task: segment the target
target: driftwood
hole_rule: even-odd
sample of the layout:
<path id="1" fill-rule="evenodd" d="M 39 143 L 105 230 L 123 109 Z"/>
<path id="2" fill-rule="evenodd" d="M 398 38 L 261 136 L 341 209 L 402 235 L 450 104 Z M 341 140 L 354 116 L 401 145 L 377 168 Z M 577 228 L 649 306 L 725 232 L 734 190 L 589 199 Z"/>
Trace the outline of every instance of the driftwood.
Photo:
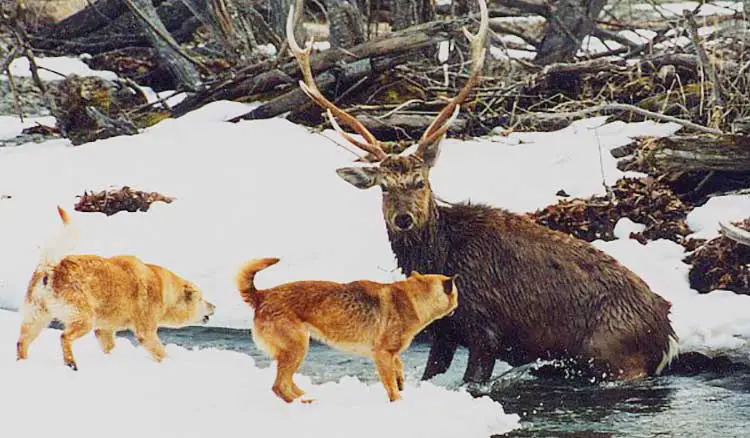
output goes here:
<path id="1" fill-rule="evenodd" d="M 534 61 L 538 65 L 546 65 L 551 63 L 570 60 L 577 52 L 584 37 L 588 35 L 593 31 L 596 19 L 605 5 L 607 0 L 561 0 L 555 4 L 551 13 L 547 17 L 547 27 Z"/>
<path id="2" fill-rule="evenodd" d="M 124 0 L 128 8 L 139 20 L 146 31 L 152 46 L 156 49 L 162 61 L 168 66 L 171 73 L 183 89 L 192 90 L 197 89 L 201 82 L 200 74 L 196 68 L 199 64 L 183 51 L 164 26 L 150 0 Z"/>
<path id="3" fill-rule="evenodd" d="M 372 40 L 345 50 L 334 48 L 311 56 L 311 68 L 314 73 L 320 73 L 335 67 L 370 58 L 372 63 L 376 64 L 375 58 L 384 57 L 395 59 L 401 54 L 430 46 L 459 34 L 464 26 L 468 26 L 472 21 L 468 17 L 428 23 L 390 34 L 384 37 Z M 296 82 L 300 77 L 297 62 L 286 56 L 276 69 L 274 63 L 263 63 L 239 72 L 232 79 L 214 84 L 205 90 L 187 98 L 173 108 L 174 114 L 179 117 L 196 108 L 215 100 L 224 99 L 233 99 L 266 93 L 283 84 L 291 84 L 290 93 L 297 92 Z M 279 114 L 268 111 L 268 117 Z M 324 84 L 318 84 L 322 89 Z"/>
<path id="4" fill-rule="evenodd" d="M 128 47 L 142 47 L 151 45 L 148 35 L 140 26 L 137 18 L 130 13 L 126 3 L 122 0 L 97 0 L 82 10 L 36 34 L 31 35 L 30 41 L 34 49 L 44 51 L 66 52 L 95 54 Z M 152 1 L 161 22 L 177 42 L 186 42 L 201 23 L 180 0 Z"/>
<path id="5" fill-rule="evenodd" d="M 678 171 L 682 172 L 701 171 L 750 172 L 750 137 L 742 135 L 728 135 L 717 136 L 675 136 L 656 139 L 643 148 L 636 159 L 649 168 Z"/>
<path id="6" fill-rule="evenodd" d="M 90 34 L 94 31 L 108 25 L 118 17 L 127 11 L 127 5 L 121 0 L 101 0 L 91 3 L 88 7 L 66 18 L 45 31 L 39 36 L 43 37 L 63 40 Z"/>

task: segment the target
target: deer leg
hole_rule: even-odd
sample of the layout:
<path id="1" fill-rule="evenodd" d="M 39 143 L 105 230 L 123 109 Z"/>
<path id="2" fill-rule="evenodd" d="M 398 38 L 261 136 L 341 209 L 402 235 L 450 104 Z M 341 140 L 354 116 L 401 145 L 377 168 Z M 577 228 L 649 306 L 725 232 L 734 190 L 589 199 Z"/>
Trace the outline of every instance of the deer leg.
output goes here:
<path id="1" fill-rule="evenodd" d="M 439 374 L 445 373 L 449 368 L 451 364 L 458 346 L 458 342 L 453 337 L 436 334 L 435 338 L 431 346 L 427 363 L 421 380 L 427 380 Z"/>
<path id="2" fill-rule="evenodd" d="M 464 382 L 481 383 L 489 381 L 493 371 L 495 363 L 495 356 L 491 351 L 479 346 L 470 346 L 468 362 L 463 379 Z"/>

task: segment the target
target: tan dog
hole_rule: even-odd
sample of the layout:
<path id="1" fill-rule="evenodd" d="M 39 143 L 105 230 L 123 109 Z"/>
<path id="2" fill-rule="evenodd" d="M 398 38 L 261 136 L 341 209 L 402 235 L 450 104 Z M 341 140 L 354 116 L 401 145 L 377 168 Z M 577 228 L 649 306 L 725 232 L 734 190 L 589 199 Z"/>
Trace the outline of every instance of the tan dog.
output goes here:
<path id="1" fill-rule="evenodd" d="M 351 353 L 363 355 L 373 359 L 379 376 L 391 401 L 398 400 L 404 383 L 403 363 L 398 355 L 409 346 L 414 336 L 435 320 L 443 317 L 457 309 L 458 291 L 453 278 L 441 275 L 424 275 L 414 272 L 405 280 L 388 284 L 362 280 L 344 284 L 324 281 L 302 281 L 283 284 L 267 290 L 257 290 L 254 285 L 254 277 L 257 272 L 278 262 L 276 257 L 248 261 L 238 272 L 236 282 L 242 298 L 255 309 L 253 335 L 254 342 L 277 362 L 277 374 L 272 391 L 288 403 L 305 394 L 293 381 L 293 375 L 300 366 L 306 354 L 311 336 L 329 345 Z"/>
<path id="2" fill-rule="evenodd" d="M 132 329 L 139 343 L 150 352 L 155 360 L 160 361 L 165 357 L 165 349 L 157 334 L 157 327 L 170 327 L 177 328 L 192 324 L 206 323 L 216 307 L 202 298 L 202 293 L 195 285 L 162 267 L 144 263 L 134 256 L 119 256 L 108 258 L 92 255 L 63 255 L 74 243 L 77 234 L 64 210 L 58 206 L 58 212 L 64 224 L 63 231 L 55 244 L 45 249 L 41 260 L 31 278 L 21 310 L 23 320 L 17 345 L 17 359 L 27 359 L 29 346 L 54 318 L 63 323 L 64 329 L 61 340 L 65 364 L 77 371 L 71 347 L 72 342 L 88 333 L 93 329 L 103 351 L 108 354 L 115 346 L 114 333 L 119 330 Z"/>

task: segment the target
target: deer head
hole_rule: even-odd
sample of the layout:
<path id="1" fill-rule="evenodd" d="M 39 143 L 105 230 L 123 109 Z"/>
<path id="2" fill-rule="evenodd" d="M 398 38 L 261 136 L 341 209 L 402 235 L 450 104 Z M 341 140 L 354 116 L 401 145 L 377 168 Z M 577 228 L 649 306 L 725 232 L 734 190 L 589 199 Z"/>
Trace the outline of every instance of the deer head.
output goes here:
<path id="1" fill-rule="evenodd" d="M 339 108 L 322 94 L 315 84 L 310 64 L 312 41 L 308 41 L 303 50 L 294 39 L 294 7 L 290 8 L 286 27 L 287 39 L 291 52 L 297 59 L 303 78 L 299 86 L 313 101 L 326 110 L 332 126 L 351 144 L 368 153 L 376 164 L 365 167 L 348 167 L 337 169 L 337 174 L 344 180 L 360 189 L 367 189 L 377 185 L 381 187 L 383 194 L 383 212 L 388 229 L 395 232 L 402 232 L 421 228 L 427 224 L 435 201 L 429 183 L 429 171 L 436 161 L 440 151 L 440 142 L 457 116 L 462 103 L 479 79 L 485 56 L 485 42 L 489 26 L 487 6 L 484 0 L 479 0 L 481 19 L 479 30 L 475 36 L 463 28 L 465 35 L 471 43 L 471 57 L 472 67 L 468 80 L 459 92 L 440 112 L 419 139 L 415 152 L 410 154 L 388 154 L 383 150 L 382 145 L 368 129 L 354 117 Z M 356 139 L 341 128 L 337 119 L 360 135 L 363 140 Z"/>

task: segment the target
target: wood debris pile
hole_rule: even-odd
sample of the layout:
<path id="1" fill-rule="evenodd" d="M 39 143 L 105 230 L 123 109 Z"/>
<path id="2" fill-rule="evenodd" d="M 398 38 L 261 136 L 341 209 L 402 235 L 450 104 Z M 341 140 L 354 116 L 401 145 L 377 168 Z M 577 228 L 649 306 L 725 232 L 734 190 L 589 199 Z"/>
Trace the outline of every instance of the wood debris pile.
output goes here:
<path id="1" fill-rule="evenodd" d="M 579 198 L 559 201 L 558 203 L 532 213 L 530 217 L 538 223 L 556 230 L 562 231 L 589 242 L 600 239 L 610 241 L 615 239 L 614 227 L 621 218 L 628 218 L 634 222 L 646 225 L 642 232 L 631 233 L 630 237 L 644 244 L 649 240 L 666 239 L 681 243 L 691 231 L 685 222 L 688 207 L 680 201 L 668 187 L 651 179 L 623 178 L 616 183 L 612 190 L 611 198 L 607 196 L 595 196 L 584 199 Z"/>
<path id="2" fill-rule="evenodd" d="M 140 211 L 144 212 L 148 211 L 152 203 L 157 202 L 171 203 L 175 199 L 156 192 L 145 192 L 133 189 L 127 186 L 123 186 L 122 188 L 97 192 L 84 192 L 83 196 L 78 196 L 79 200 L 74 206 L 75 210 L 83 212 L 99 212 L 109 216 L 113 215 L 121 211 L 135 212 Z"/>
<path id="3" fill-rule="evenodd" d="M 716 289 L 725 289 L 741 294 L 750 295 L 750 246 L 740 244 L 722 235 L 705 243 L 685 258 L 683 261 L 692 265 L 689 274 L 689 281 L 692 288 L 702 293 L 707 293 Z M 750 230 L 750 218 L 733 224 L 745 230 Z"/>
<path id="4" fill-rule="evenodd" d="M 56 126 L 64 136 L 70 139 L 72 144 L 77 145 L 99 139 L 122 135 L 132 135 L 137 133 L 137 127 L 127 114 L 127 110 L 146 103 L 146 98 L 138 88 L 121 81 L 113 82 L 97 77 L 85 77 L 73 75 L 51 86 L 49 92 L 52 100 L 51 111 L 56 119 Z"/>

